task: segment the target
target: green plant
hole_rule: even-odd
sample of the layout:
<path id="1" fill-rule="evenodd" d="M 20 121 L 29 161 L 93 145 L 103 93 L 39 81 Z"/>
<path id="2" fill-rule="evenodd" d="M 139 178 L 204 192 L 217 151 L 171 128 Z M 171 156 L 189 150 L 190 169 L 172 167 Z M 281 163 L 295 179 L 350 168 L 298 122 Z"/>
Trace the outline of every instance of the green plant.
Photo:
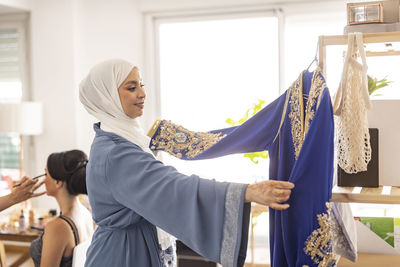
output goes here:
<path id="1" fill-rule="evenodd" d="M 264 104 L 266 102 L 262 100 L 258 100 L 258 103 L 253 104 L 253 106 L 249 109 L 248 109 L 243 117 L 237 121 L 234 120 L 230 118 L 226 119 L 226 121 L 225 122 L 232 126 L 237 126 L 242 124 L 257 113 L 262 109 Z M 257 164 L 259 163 L 259 159 L 264 159 L 268 158 L 268 151 L 262 151 L 260 152 L 244 153 L 244 157 L 246 157 L 250 159 L 253 163 Z"/>
<path id="2" fill-rule="evenodd" d="M 378 90 L 383 88 L 389 85 L 393 81 L 388 81 L 385 76 L 383 79 L 379 80 L 376 79 L 378 78 L 372 78 L 371 76 L 367 75 L 368 79 L 368 87 L 369 95 L 372 95 L 373 93 L 375 97 L 376 96 L 380 96 L 383 94 L 374 94 Z"/>

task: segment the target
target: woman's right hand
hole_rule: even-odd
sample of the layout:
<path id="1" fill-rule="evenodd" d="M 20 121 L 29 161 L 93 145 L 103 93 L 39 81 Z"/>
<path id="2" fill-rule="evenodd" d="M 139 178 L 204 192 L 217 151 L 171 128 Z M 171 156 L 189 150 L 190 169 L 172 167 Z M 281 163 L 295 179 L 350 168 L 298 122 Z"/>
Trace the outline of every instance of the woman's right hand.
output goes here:
<path id="1" fill-rule="evenodd" d="M 10 194 L 10 196 L 14 204 L 24 201 L 33 197 L 41 196 L 42 195 L 46 193 L 46 192 L 35 193 L 35 192 L 40 186 L 44 184 L 44 181 L 38 183 L 38 180 L 34 180 L 25 176 L 24 176 L 22 180 L 20 181 L 19 185 L 14 188 Z"/>
<path id="2" fill-rule="evenodd" d="M 294 187 L 294 183 L 283 181 L 269 180 L 262 182 L 248 185 L 245 195 L 245 202 L 254 202 L 263 205 L 265 205 L 277 210 L 284 210 L 288 208 L 290 204 L 279 204 L 286 201 L 290 198 L 291 191 Z"/>

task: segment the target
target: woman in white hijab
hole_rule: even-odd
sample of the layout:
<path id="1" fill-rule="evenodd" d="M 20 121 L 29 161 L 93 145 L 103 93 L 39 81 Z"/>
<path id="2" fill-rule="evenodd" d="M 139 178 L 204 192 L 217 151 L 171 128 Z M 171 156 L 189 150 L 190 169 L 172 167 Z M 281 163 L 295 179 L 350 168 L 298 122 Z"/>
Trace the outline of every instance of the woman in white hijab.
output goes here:
<path id="1" fill-rule="evenodd" d="M 202 256 L 228 267 L 243 266 L 247 247 L 247 235 L 251 200 L 278 209 L 287 209 L 288 205 L 279 203 L 288 200 L 293 184 L 288 182 L 268 181 L 253 185 L 217 182 L 213 180 L 203 179 L 195 175 L 186 176 L 157 160 L 149 148 L 149 140 L 140 126 L 137 118 L 142 115 L 146 96 L 138 68 L 123 60 L 116 59 L 103 62 L 93 67 L 80 86 L 80 100 L 88 112 L 101 122 L 94 124 L 96 135 L 92 145 L 87 170 L 87 188 L 94 219 L 98 226 L 87 253 L 86 267 L 103 266 L 147 266 L 176 266 L 174 239 L 165 232 L 170 233 Z"/>

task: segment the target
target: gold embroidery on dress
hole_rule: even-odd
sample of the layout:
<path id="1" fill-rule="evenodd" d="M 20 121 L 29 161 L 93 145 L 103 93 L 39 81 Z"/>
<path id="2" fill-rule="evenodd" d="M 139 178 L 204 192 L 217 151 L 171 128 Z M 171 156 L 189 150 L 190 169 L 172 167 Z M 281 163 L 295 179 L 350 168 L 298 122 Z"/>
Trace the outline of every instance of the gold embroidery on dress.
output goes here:
<path id="1" fill-rule="evenodd" d="M 153 137 L 151 145 L 151 150 L 163 150 L 168 153 L 176 157 L 180 158 L 184 155 L 189 158 L 192 158 L 202 153 L 207 150 L 218 142 L 226 136 L 219 133 L 216 134 L 204 132 L 196 132 L 190 131 L 179 125 L 174 124 L 170 121 L 163 120 L 159 126 L 159 132 Z"/>
<path id="2" fill-rule="evenodd" d="M 275 142 L 275 141 L 280 134 L 281 128 L 285 119 L 286 115 L 287 108 L 288 104 L 289 94 L 290 96 L 290 90 L 287 90 L 285 100 L 284 106 L 281 118 L 280 124 L 278 130 L 274 139 L 273 142 Z"/>
<path id="3" fill-rule="evenodd" d="M 312 82 L 309 93 L 308 102 L 307 100 L 306 118 L 304 136 L 308 132 L 309 126 L 314 117 L 316 109 L 317 110 L 318 109 L 321 98 L 322 92 L 326 86 L 326 85 L 319 71 L 319 69 L 317 69 L 314 73 L 312 80 Z M 318 104 L 315 106 L 316 101 L 318 98 Z"/>
<path id="4" fill-rule="evenodd" d="M 294 153 L 296 161 L 297 160 L 305 137 L 308 131 L 309 126 L 315 115 L 316 110 L 318 109 L 321 98 L 322 92 L 326 86 L 319 68 L 314 72 L 309 92 L 309 95 L 306 107 L 304 111 L 302 83 L 303 76 L 301 73 L 299 77 L 288 90 L 290 97 L 289 104 L 290 102 L 290 111 L 288 116 L 291 120 L 291 129 L 292 137 L 295 153 Z M 316 104 L 315 106 L 317 98 L 318 100 L 317 106 Z"/>
<path id="5" fill-rule="evenodd" d="M 303 141 L 303 136 L 302 132 L 303 127 L 301 114 L 303 109 L 300 105 L 302 104 L 302 97 L 299 97 L 299 93 L 301 88 L 302 75 L 300 75 L 299 79 L 296 80 L 289 89 L 288 93 L 290 94 L 290 98 L 289 102 L 290 106 L 290 112 L 288 115 L 291 121 L 291 130 L 293 143 L 295 151 L 295 159 L 297 160 Z"/>
<path id="6" fill-rule="evenodd" d="M 317 217 L 319 228 L 313 231 L 306 241 L 304 250 L 307 255 L 309 255 L 316 265 L 317 263 L 319 267 L 323 267 L 334 266 L 336 262 L 336 256 L 332 250 L 332 241 L 331 222 L 330 218 L 331 214 L 331 209 L 330 204 L 326 201 L 327 213 L 318 214 Z"/>

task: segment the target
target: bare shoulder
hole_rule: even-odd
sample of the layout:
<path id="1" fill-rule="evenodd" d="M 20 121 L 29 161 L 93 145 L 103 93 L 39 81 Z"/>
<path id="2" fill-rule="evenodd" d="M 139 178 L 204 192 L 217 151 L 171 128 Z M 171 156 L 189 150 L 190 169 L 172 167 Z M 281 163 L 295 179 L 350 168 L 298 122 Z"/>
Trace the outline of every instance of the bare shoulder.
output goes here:
<path id="1" fill-rule="evenodd" d="M 70 256 L 72 253 L 71 243 L 73 243 L 72 239 L 69 235 L 68 229 L 68 225 L 62 221 L 63 220 L 58 217 L 50 221 L 46 224 L 43 237 L 43 242 L 42 253 L 41 266 L 59 266 L 60 263 L 63 256 Z"/>
<path id="2" fill-rule="evenodd" d="M 69 227 L 63 220 L 58 217 L 50 221 L 46 224 L 44 233 L 44 237 L 50 237 L 50 236 L 58 239 L 62 239 L 66 237 L 68 238 L 70 233 L 69 232 Z"/>

